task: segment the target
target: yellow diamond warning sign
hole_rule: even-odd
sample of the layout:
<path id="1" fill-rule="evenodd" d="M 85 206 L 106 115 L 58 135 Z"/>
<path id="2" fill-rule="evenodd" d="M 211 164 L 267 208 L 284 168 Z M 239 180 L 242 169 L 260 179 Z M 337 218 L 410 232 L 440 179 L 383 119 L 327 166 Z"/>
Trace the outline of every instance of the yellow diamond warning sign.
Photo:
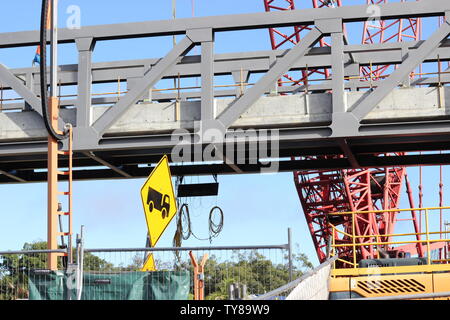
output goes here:
<path id="1" fill-rule="evenodd" d="M 147 224 L 149 235 L 150 233 L 150 246 L 154 247 L 162 234 L 177 212 L 177 207 L 169 164 L 167 156 L 164 156 L 153 170 L 141 189 L 141 197 Z"/>
<path id="2" fill-rule="evenodd" d="M 152 272 L 157 271 L 156 268 L 156 266 L 153 254 L 149 254 L 147 257 L 143 267 L 141 270 L 143 272 Z"/>

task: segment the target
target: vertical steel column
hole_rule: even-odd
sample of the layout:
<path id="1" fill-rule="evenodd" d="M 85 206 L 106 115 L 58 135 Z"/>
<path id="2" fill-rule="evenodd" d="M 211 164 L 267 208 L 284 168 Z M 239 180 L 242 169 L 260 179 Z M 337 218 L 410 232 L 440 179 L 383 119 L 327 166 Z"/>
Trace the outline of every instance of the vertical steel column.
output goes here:
<path id="1" fill-rule="evenodd" d="M 53 0 L 51 8 L 51 59 L 50 63 L 51 67 L 50 78 L 50 97 L 56 97 L 58 93 L 57 94 L 58 82 L 58 40 L 58 27 L 57 29 L 58 21 L 58 0 Z"/>
<path id="2" fill-rule="evenodd" d="M 47 246 L 49 250 L 54 250 L 58 249 L 57 234 L 58 236 L 58 192 L 57 188 L 58 182 L 58 142 L 49 134 L 48 141 L 48 218 Z M 50 79 L 51 83 L 50 88 L 50 97 L 48 103 L 49 112 L 51 121 L 50 124 L 53 128 L 58 128 L 58 110 L 57 85 L 57 41 L 58 37 L 57 30 L 57 22 L 58 2 L 57 0 L 53 0 L 49 10 L 51 10 L 51 23 L 48 27 L 51 32 L 51 66 Z M 57 260 L 58 254 L 54 253 L 48 253 L 48 269 L 53 270 L 57 270 Z"/>
<path id="3" fill-rule="evenodd" d="M 63 153 L 68 155 L 69 162 L 68 173 L 68 191 L 61 194 L 68 195 L 68 210 L 67 212 L 69 221 L 68 222 L 68 235 L 67 233 L 68 241 L 68 263 L 73 264 L 72 240 L 73 230 L 73 130 L 71 125 L 69 125 L 69 147 L 68 154 L 64 152 Z"/>
<path id="4" fill-rule="evenodd" d="M 209 34 L 205 35 L 208 40 L 201 43 L 201 85 L 202 89 L 201 110 L 201 122 L 209 122 L 215 118 L 214 103 L 214 38 L 213 31 L 210 29 L 205 29 L 204 32 Z"/>
<path id="5" fill-rule="evenodd" d="M 67 253 L 49 253 L 48 258 L 48 269 L 53 270 L 58 270 L 58 256 L 66 256 L 68 265 L 72 263 L 72 209 L 73 205 L 72 200 L 72 174 L 73 142 L 72 129 L 71 125 L 67 125 L 63 130 L 68 130 L 69 136 L 69 142 L 68 151 L 60 151 L 58 141 L 53 136 L 49 135 L 48 140 L 48 210 L 48 230 L 47 235 L 48 249 L 53 250 L 58 249 L 58 242 L 57 237 L 67 237 Z M 50 120 L 50 125 L 58 135 L 63 135 L 63 132 L 58 129 L 59 109 L 58 86 L 58 36 L 57 27 L 58 21 L 57 17 L 58 13 L 58 0 L 53 0 L 51 7 L 51 24 L 46 28 L 51 30 L 51 61 L 50 76 L 51 74 L 50 95 L 48 105 Z M 58 161 L 59 155 L 67 156 L 69 163 L 67 172 L 58 170 Z M 58 176 L 67 176 L 68 184 L 68 191 L 58 192 Z M 58 220 L 65 215 L 68 219 L 68 229 L 65 233 L 62 229 L 58 232 Z M 63 195 L 68 196 L 67 203 L 67 210 L 63 211 L 59 201 L 59 195 Z"/>
<path id="6" fill-rule="evenodd" d="M 344 36 L 342 28 L 342 21 L 340 20 L 333 22 L 337 24 L 336 28 L 341 30 L 338 32 L 334 32 L 331 34 L 332 44 L 331 48 L 332 52 L 332 85 L 333 83 L 332 98 L 333 113 L 342 113 L 346 112 L 345 99 L 345 89 L 344 78 L 345 74 L 344 69 Z"/>
<path id="7" fill-rule="evenodd" d="M 293 280 L 293 265 L 292 246 L 292 232 L 291 228 L 288 228 L 288 251 L 289 275 L 289 282 L 292 282 Z"/>
<path id="8" fill-rule="evenodd" d="M 87 128 L 91 125 L 92 119 L 91 103 L 92 73 L 92 54 L 94 47 L 94 43 L 93 38 L 80 38 L 76 39 L 76 43 L 79 55 L 78 72 L 78 82 L 77 115 L 77 127 Z"/>
<path id="9" fill-rule="evenodd" d="M 58 182 L 58 142 L 53 137 L 49 136 L 48 139 L 48 210 L 47 243 L 49 251 L 58 249 L 58 243 L 57 239 L 58 229 L 58 192 L 57 188 Z M 49 111 L 51 118 L 51 126 L 56 127 L 58 123 L 58 101 L 56 97 L 49 97 Z M 54 253 L 48 253 L 48 269 L 53 270 L 57 270 L 57 260 L 58 254 Z"/>

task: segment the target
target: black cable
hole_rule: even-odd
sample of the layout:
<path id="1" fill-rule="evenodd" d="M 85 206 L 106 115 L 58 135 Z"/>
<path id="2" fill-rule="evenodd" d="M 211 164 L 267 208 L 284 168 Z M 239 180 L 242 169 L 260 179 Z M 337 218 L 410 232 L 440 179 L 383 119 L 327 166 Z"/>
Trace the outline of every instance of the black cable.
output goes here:
<path id="1" fill-rule="evenodd" d="M 224 223 L 224 214 L 222 209 L 218 206 L 213 207 L 210 211 L 208 224 L 209 224 L 209 238 L 200 238 L 193 232 L 191 222 L 189 207 L 188 203 L 183 203 L 179 209 L 177 217 L 177 228 L 174 237 L 173 242 L 173 246 L 177 247 L 181 246 L 182 240 L 188 240 L 191 236 L 200 241 L 208 241 L 212 242 L 212 239 L 216 238 L 222 232 Z M 214 213 L 219 211 L 219 221 L 217 224 L 214 220 Z"/>
<path id="2" fill-rule="evenodd" d="M 223 211 L 220 207 L 216 206 L 211 209 L 209 216 L 209 225 L 210 237 L 210 241 L 219 235 L 223 229 L 224 221 L 224 216 Z M 214 212 L 217 212 L 218 209 L 220 219 L 217 225 L 214 221 L 213 216 Z"/>
<path id="3" fill-rule="evenodd" d="M 67 131 L 62 135 L 58 134 L 53 127 L 51 123 L 50 115 L 48 111 L 48 99 L 47 76 L 47 69 L 46 71 L 47 63 L 47 25 L 49 4 L 51 0 L 42 0 L 41 22 L 40 31 L 40 42 L 41 54 L 40 71 L 41 93 L 41 102 L 44 122 L 46 128 L 48 132 L 54 139 L 58 141 L 66 139 L 69 136 Z"/>
<path id="4" fill-rule="evenodd" d="M 184 203 L 181 207 L 179 213 L 180 211 L 181 236 L 182 235 L 182 240 L 188 240 L 190 237 L 192 233 L 191 223 L 190 216 L 189 208 L 187 203 Z M 187 224 L 187 228 L 183 226 L 183 217 Z"/>

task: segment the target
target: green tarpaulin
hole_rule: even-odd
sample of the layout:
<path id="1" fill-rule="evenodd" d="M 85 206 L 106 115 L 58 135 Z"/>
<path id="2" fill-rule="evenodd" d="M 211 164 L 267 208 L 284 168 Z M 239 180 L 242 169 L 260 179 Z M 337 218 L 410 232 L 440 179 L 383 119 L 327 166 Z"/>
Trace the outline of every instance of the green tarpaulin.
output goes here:
<path id="1" fill-rule="evenodd" d="M 156 272 L 131 272 L 106 274 L 94 273 L 85 273 L 83 279 L 82 300 L 187 300 L 189 295 L 190 285 L 190 273 L 187 271 L 174 272 L 170 271 L 160 271 Z M 69 277 L 62 272 L 57 271 L 46 274 L 40 274 L 32 273 L 29 277 L 29 300 L 66 300 L 69 291 L 75 300 L 76 292 L 74 284 L 74 277 Z M 69 281 L 69 287 L 74 288 L 70 290 L 66 289 Z"/>
<path id="2" fill-rule="evenodd" d="M 67 281 L 67 277 L 66 277 L 64 272 L 60 271 L 54 271 L 56 272 L 44 273 L 36 273 L 32 272 L 28 275 L 29 291 L 29 300 L 67 300 L 67 291 L 65 290 Z"/>

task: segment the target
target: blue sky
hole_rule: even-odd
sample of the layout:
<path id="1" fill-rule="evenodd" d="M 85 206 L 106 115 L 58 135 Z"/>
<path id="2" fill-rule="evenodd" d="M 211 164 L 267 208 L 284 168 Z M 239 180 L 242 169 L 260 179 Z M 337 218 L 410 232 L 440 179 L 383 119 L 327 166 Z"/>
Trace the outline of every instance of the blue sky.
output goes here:
<path id="1" fill-rule="evenodd" d="M 194 232 L 200 237 L 208 237 L 207 221 L 210 208 L 215 205 L 221 206 L 225 214 L 225 225 L 222 233 L 211 245 L 244 245 L 279 244 L 287 242 L 287 228 L 292 227 L 294 242 L 300 244 L 300 250 L 308 255 L 313 263 L 318 263 L 302 211 L 291 172 L 272 175 L 219 176 L 219 196 L 192 200 L 190 204 Z M 86 228 L 86 246 L 91 247 L 140 247 L 145 244 L 146 228 L 139 192 L 145 178 L 125 181 L 104 181 L 76 182 L 74 186 L 74 214 L 75 232 L 83 224 Z M 25 241 L 46 240 L 46 184 L 31 184 L 27 185 L 0 185 L 0 212 L 2 224 L 0 235 L 0 250 L 21 248 Z M 65 12 L 68 5 L 80 5 L 82 25 L 90 25 L 167 19 L 171 18 L 171 1 L 142 0 L 124 1 L 98 0 L 94 1 L 80 0 L 60 0 L 60 22 L 63 27 L 68 16 Z M 94 55 L 94 61 L 109 61 L 121 59 L 153 58 L 165 54 L 170 48 L 172 39 L 167 37 L 163 39 L 143 39 L 98 43 Z M 3 14 L 0 23 L 0 32 L 7 32 L 37 29 L 39 24 L 39 1 L 18 0 L 2 3 Z M 216 52 L 224 52 L 270 49 L 267 30 L 260 30 L 218 35 Z M 229 1 L 207 0 L 195 0 L 195 16 L 201 16 L 255 12 L 264 11 L 262 0 Z M 31 65 L 35 48 L 0 49 L 0 62 L 10 67 L 23 67 Z M 425 205 L 438 205 L 438 168 L 425 168 Z M 75 46 L 71 44 L 61 46 L 60 63 L 76 63 Z M 189 18 L 192 14 L 192 0 L 178 0 L 177 16 Z M 171 246 L 175 228 L 173 221 L 157 246 Z M 415 194 L 417 196 L 417 167 L 409 170 Z M 191 239 L 183 243 L 192 246 L 208 246 L 210 242 Z M 191 177 L 187 181 L 212 181 L 212 177 Z M 352 30 L 355 39 L 361 36 L 356 25 Z M 431 32 L 435 27 L 428 23 L 423 34 Z M 362 4 L 362 0 L 353 0 L 348 4 Z M 406 205 L 406 195 L 402 204 Z M 449 175 L 446 169 L 445 176 Z"/>

